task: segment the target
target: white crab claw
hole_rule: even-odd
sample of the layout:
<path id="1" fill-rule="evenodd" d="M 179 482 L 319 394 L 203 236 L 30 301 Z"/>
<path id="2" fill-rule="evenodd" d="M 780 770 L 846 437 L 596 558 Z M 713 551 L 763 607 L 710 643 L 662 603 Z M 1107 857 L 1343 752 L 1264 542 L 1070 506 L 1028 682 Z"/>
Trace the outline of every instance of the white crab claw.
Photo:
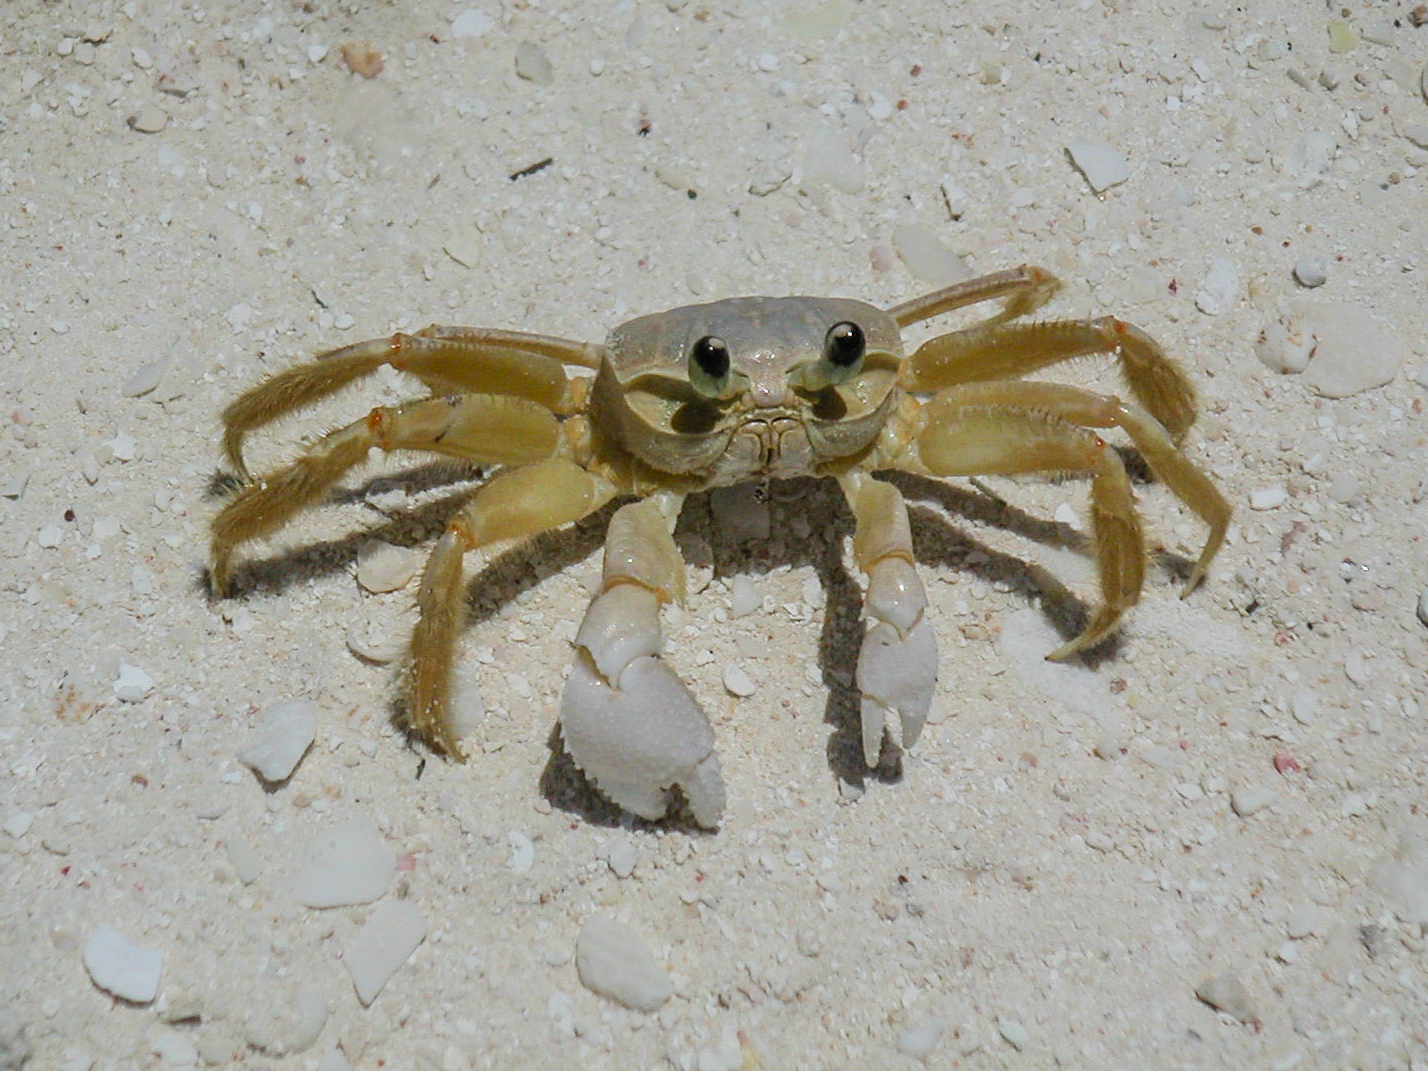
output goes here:
<path id="1" fill-rule="evenodd" d="M 566 750 L 589 779 L 615 804 L 645 819 L 659 819 L 668 810 L 668 790 L 676 785 L 684 792 L 696 823 L 711 828 L 718 824 L 726 799 L 711 727 L 696 701 L 667 665 L 653 653 L 659 642 L 656 596 L 637 585 L 621 583 L 595 600 L 577 637 L 577 655 L 562 696 L 561 724 Z"/>
<path id="2" fill-rule="evenodd" d="M 872 622 L 864 638 L 858 662 L 857 681 L 862 694 L 861 713 L 863 751 L 866 764 L 872 768 L 879 760 L 885 728 L 890 729 L 894 744 L 904 749 L 914 746 L 925 724 L 936 684 L 937 656 L 935 636 L 923 614 L 925 594 L 911 564 L 900 558 L 885 558 L 872 566 L 866 607 Z"/>

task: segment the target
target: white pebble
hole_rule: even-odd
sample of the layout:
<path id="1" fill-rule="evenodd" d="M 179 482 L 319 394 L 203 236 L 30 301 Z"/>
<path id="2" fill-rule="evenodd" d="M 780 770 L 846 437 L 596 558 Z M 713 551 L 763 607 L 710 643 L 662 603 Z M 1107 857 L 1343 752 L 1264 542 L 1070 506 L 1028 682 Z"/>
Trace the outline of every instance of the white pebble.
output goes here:
<path id="1" fill-rule="evenodd" d="M 515 68 L 517 76 L 538 85 L 547 86 L 552 84 L 554 80 L 553 68 L 545 52 L 535 43 L 523 40 L 517 47 L 515 58 Z"/>
<path id="2" fill-rule="evenodd" d="M 607 864 L 611 870 L 617 877 L 624 879 L 630 877 L 636 864 L 638 855 L 636 848 L 626 839 L 621 838 L 613 841 L 608 845 L 604 853 Z"/>
<path id="3" fill-rule="evenodd" d="M 379 831 L 366 818 L 354 818 L 319 837 L 310 848 L 307 859 L 296 879 L 293 899 L 306 906 L 321 908 L 366 903 L 376 900 L 386 892 L 395 870 L 395 858 Z"/>
<path id="4" fill-rule="evenodd" d="M 1306 256 L 1298 259 L 1295 263 L 1293 269 L 1293 274 L 1296 280 L 1303 286 L 1307 288 L 1316 288 L 1327 283 L 1328 262 L 1322 257 L 1312 256 Z"/>
<path id="5" fill-rule="evenodd" d="M 1286 933 L 1291 939 L 1300 940 L 1313 934 L 1321 924 L 1323 912 L 1316 904 L 1306 903 L 1297 906 L 1291 909 L 1286 918 Z"/>
<path id="6" fill-rule="evenodd" d="M 507 839 L 511 854 L 509 864 L 512 870 L 517 873 L 529 872 L 533 866 L 535 853 L 534 844 L 530 837 L 521 832 L 513 830 L 508 832 Z"/>
<path id="7" fill-rule="evenodd" d="M 1242 818 L 1247 818 L 1272 805 L 1278 801 L 1278 795 L 1274 790 L 1264 786 L 1252 785 L 1238 787 L 1232 791 L 1230 800 L 1233 813 Z"/>
<path id="8" fill-rule="evenodd" d="M 427 923 L 418 908 L 410 900 L 396 899 L 378 905 L 360 931 L 353 946 L 344 953 L 343 960 L 351 976 L 359 999 L 364 1006 L 370 1005 L 396 971 L 404 964 L 427 935 Z"/>
<path id="9" fill-rule="evenodd" d="M 1195 989 L 1196 997 L 1211 1007 L 1227 1013 L 1242 1022 L 1249 1022 L 1257 1020 L 1258 1016 L 1251 1000 L 1243 985 L 1235 975 L 1227 972 L 1206 980 Z"/>
<path id="10" fill-rule="evenodd" d="M 320 64 L 328 55 L 330 51 L 330 47 L 324 43 L 311 43 L 306 46 L 306 52 L 309 62 L 316 64 Z"/>
<path id="11" fill-rule="evenodd" d="M 136 456 L 136 442 L 127 432 L 119 431 L 110 439 L 105 441 L 114 459 L 123 462 L 132 461 Z"/>
<path id="12" fill-rule="evenodd" d="M 175 1029 L 167 1029 L 158 1033 L 150 1044 L 150 1050 L 166 1067 L 185 1068 L 197 1067 L 199 1055 L 196 1045 L 189 1037 Z"/>
<path id="13" fill-rule="evenodd" d="M 944 1019 L 933 1019 L 908 1028 L 901 1034 L 897 1043 L 897 1048 L 900 1053 L 916 1059 L 924 1059 L 932 1053 L 948 1025 Z"/>
<path id="14" fill-rule="evenodd" d="M 160 132 L 166 128 L 169 117 L 167 112 L 155 105 L 150 104 L 141 107 L 139 111 L 128 119 L 128 126 L 137 133 L 152 134 Z"/>
<path id="15" fill-rule="evenodd" d="M 893 248 L 914 278 L 927 285 L 939 288 L 967 279 L 970 275 L 964 262 L 925 227 L 906 224 L 894 226 L 891 236 Z"/>
<path id="16" fill-rule="evenodd" d="M 1295 318 L 1281 318 L 1265 324 L 1261 329 L 1255 348 L 1256 356 L 1268 369 L 1281 374 L 1298 374 L 1307 367 L 1315 343 Z"/>
<path id="17" fill-rule="evenodd" d="M 452 21 L 451 26 L 452 36 L 457 39 L 465 39 L 479 37 L 491 30 L 496 24 L 492 17 L 477 9 L 469 9 L 456 16 Z"/>
<path id="18" fill-rule="evenodd" d="M 54 523 L 43 525 L 37 534 L 36 539 L 37 545 L 44 549 L 53 549 L 58 547 L 62 540 L 64 530 L 61 525 Z"/>
<path id="19" fill-rule="evenodd" d="M 238 761 L 254 770 L 267 782 L 282 782 L 289 778 L 315 738 L 318 721 L 318 708 L 306 700 L 294 700 L 269 706 L 258 714 L 258 736 L 237 754 Z"/>
<path id="20" fill-rule="evenodd" d="M 1301 136 L 1295 141 L 1286 155 L 1283 166 L 1284 173 L 1302 189 L 1308 189 L 1318 185 L 1330 177 L 1335 153 L 1337 149 L 1337 141 L 1334 135 L 1322 132 L 1312 132 Z"/>
<path id="21" fill-rule="evenodd" d="M 242 840 L 228 839 L 223 843 L 228 860 L 240 882 L 245 885 L 250 884 L 260 876 L 262 871 L 262 859 L 251 845 Z"/>
<path id="22" fill-rule="evenodd" d="M 997 1029 L 1002 1038 L 1015 1049 L 1019 1051 L 1023 1050 L 1029 1042 L 1029 1033 L 1020 1021 L 998 1018 L 997 1023 Z"/>
<path id="23" fill-rule="evenodd" d="M 422 555 L 417 551 L 376 540 L 367 540 L 358 549 L 356 578 L 362 587 L 372 593 L 385 593 L 399 590 L 408 584 L 420 567 Z"/>
<path id="24" fill-rule="evenodd" d="M 1094 192 L 1098 194 L 1111 187 L 1127 180 L 1130 176 L 1130 168 L 1124 156 L 1106 144 L 1078 139 L 1067 143 L 1066 148 L 1075 166 L 1084 176 Z"/>
<path id="25" fill-rule="evenodd" d="M 734 696 L 743 698 L 753 695 L 757 689 L 757 685 L 747 672 L 738 665 L 731 663 L 725 667 L 722 677 L 724 687 Z"/>
<path id="26" fill-rule="evenodd" d="M 162 974 L 163 954 L 159 950 L 136 945 L 108 925 L 100 925 L 84 945 L 83 956 L 84 966 L 96 986 L 122 999 L 139 1004 L 151 1003 L 157 995 Z"/>
<path id="27" fill-rule="evenodd" d="M 1426 626 L 1428 626 L 1428 586 L 1420 591 L 1417 601 L 1416 608 L 1416 615 L 1419 621 Z"/>
<path id="28" fill-rule="evenodd" d="M 763 600 L 751 578 L 743 574 L 734 576 L 731 586 L 731 594 L 730 613 L 735 618 L 740 618 L 748 615 L 759 609 Z"/>
<path id="29" fill-rule="evenodd" d="M 34 813 L 25 811 L 11 815 L 3 824 L 4 831 L 10 836 L 17 839 L 24 836 L 33 825 Z"/>
<path id="30" fill-rule="evenodd" d="M 164 372 L 166 362 L 158 361 L 147 363 L 139 367 L 121 388 L 121 395 L 125 397 L 139 397 L 151 392 L 158 386 Z"/>
<path id="31" fill-rule="evenodd" d="M 1250 507 L 1257 511 L 1268 511 L 1282 506 L 1287 500 L 1287 490 L 1282 486 L 1274 486 L 1270 487 L 1257 489 L 1250 494 Z"/>
<path id="32" fill-rule="evenodd" d="M 17 500 L 22 497 L 31 475 L 30 471 L 26 469 L 11 474 L 0 487 L 0 496 L 14 500 Z"/>
<path id="33" fill-rule="evenodd" d="M 139 703 L 153 687 L 154 683 L 151 677 L 141 669 L 130 664 L 121 662 L 118 668 L 118 675 L 113 684 L 113 691 L 116 697 L 123 702 L 132 703 Z"/>
<path id="34" fill-rule="evenodd" d="M 585 922 L 576 940 L 576 964 L 581 982 L 589 990 L 633 1010 L 651 1012 L 662 1006 L 672 994 L 672 987 L 667 974 L 657 963 L 637 934 L 627 926 L 607 917 L 593 916 Z"/>
<path id="35" fill-rule="evenodd" d="M 1239 269 L 1235 262 L 1225 257 L 1215 257 L 1195 293 L 1194 302 L 1197 308 L 1207 315 L 1220 315 L 1228 311 L 1241 297 L 1242 285 Z"/>
<path id="36" fill-rule="evenodd" d="M 442 248 L 450 258 L 467 268 L 475 268 L 480 262 L 483 245 L 480 231 L 472 225 L 457 226 L 447 237 Z"/>
<path id="37" fill-rule="evenodd" d="M 1355 304 L 1343 302 L 1305 303 L 1299 315 L 1316 342 L 1312 358 L 1305 372 L 1305 379 L 1314 390 L 1324 397 L 1341 398 L 1384 385 L 1392 381 L 1408 355 L 1407 343 L 1403 338 L 1385 331 L 1368 311 Z"/>
<path id="38" fill-rule="evenodd" d="M 851 151 L 841 133 L 821 123 L 810 135 L 803 166 L 802 181 L 804 186 L 830 186 L 845 193 L 852 194 L 862 190 L 865 180 L 863 164 Z"/>

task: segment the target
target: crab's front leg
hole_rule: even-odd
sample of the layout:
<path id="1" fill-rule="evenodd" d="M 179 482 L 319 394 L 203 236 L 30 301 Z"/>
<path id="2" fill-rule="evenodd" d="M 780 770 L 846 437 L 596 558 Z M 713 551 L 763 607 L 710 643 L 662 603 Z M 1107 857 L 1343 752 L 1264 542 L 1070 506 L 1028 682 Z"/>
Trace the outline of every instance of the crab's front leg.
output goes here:
<path id="1" fill-rule="evenodd" d="M 855 471 L 838 479 L 855 518 L 854 553 L 860 567 L 869 577 L 864 609 L 867 625 L 857 666 L 857 681 L 861 694 L 861 721 L 863 754 L 868 767 L 878 764 L 885 730 L 891 729 L 894 743 L 905 749 L 914 745 L 926 721 L 936 682 L 937 654 L 935 637 L 925 615 L 926 595 L 915 570 L 907 511 L 900 491 L 888 483 Z"/>
<path id="2" fill-rule="evenodd" d="M 562 697 L 561 724 L 566 750 L 588 778 L 615 804 L 646 819 L 660 819 L 668 809 L 668 789 L 678 785 L 687 799 L 694 819 L 700 826 L 716 827 L 723 811 L 725 794 L 711 728 L 700 706 L 659 655 L 661 643 L 660 605 L 684 597 L 683 563 L 671 535 L 684 495 L 663 492 L 620 508 L 612 518 L 605 552 L 601 589 L 588 610 L 576 637 L 576 657 Z"/>

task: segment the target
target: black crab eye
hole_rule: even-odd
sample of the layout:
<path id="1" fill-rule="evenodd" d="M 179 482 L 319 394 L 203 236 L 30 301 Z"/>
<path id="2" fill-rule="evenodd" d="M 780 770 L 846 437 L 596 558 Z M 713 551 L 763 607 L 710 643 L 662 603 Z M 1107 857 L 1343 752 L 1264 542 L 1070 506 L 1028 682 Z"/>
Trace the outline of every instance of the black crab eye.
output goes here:
<path id="1" fill-rule="evenodd" d="M 823 356 L 835 369 L 850 369 L 860 361 L 865 354 L 866 343 L 863 331 L 857 324 L 850 321 L 842 321 L 832 326 L 826 336 Z"/>
<path id="2" fill-rule="evenodd" d="M 730 389 L 731 358 L 727 344 L 716 336 L 705 336 L 698 339 L 691 348 L 689 356 L 689 381 L 697 393 L 711 399 L 724 398 Z"/>

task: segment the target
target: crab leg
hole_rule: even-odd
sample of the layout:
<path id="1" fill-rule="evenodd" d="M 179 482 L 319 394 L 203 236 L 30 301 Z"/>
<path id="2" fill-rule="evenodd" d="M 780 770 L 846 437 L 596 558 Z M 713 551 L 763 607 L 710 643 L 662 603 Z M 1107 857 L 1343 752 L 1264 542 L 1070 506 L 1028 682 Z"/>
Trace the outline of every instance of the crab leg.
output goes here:
<path id="1" fill-rule="evenodd" d="M 1129 392 L 1169 433 L 1173 442 L 1180 443 L 1195 417 L 1195 392 L 1180 366 L 1143 330 L 1111 316 L 1092 320 L 1015 323 L 992 322 L 931 338 L 906 359 L 899 373 L 899 386 L 912 392 L 932 392 L 963 383 L 1014 379 L 1067 360 L 1098 353 L 1114 355 Z"/>
<path id="2" fill-rule="evenodd" d="M 595 368 L 597 347 L 555 337 L 502 330 L 432 325 L 414 334 L 401 333 L 340 348 L 272 376 L 231 403 L 223 412 L 225 454 L 239 476 L 249 479 L 241 448 L 246 434 L 286 414 L 308 406 L 388 364 L 421 380 L 434 393 L 472 392 L 522 397 L 562 414 L 571 410 L 565 364 Z"/>
<path id="3" fill-rule="evenodd" d="M 1015 269 L 1000 271 L 958 283 L 893 307 L 887 312 L 903 328 L 926 319 L 985 301 L 1006 298 L 1006 305 L 987 322 L 997 323 L 1030 313 L 1048 301 L 1060 286 L 1059 280 L 1051 273 L 1039 267 L 1024 265 Z"/>
<path id="4" fill-rule="evenodd" d="M 520 464 L 552 456 L 559 442 L 559 425 L 554 415 L 535 402 L 511 396 L 469 394 L 427 399 L 401 406 L 374 408 L 365 418 L 326 435 L 289 466 L 239 489 L 213 520 L 211 543 L 211 584 L 218 596 L 227 594 L 233 551 L 243 543 L 275 532 L 302 509 L 319 501 L 346 471 L 364 461 L 370 448 L 427 450 L 481 463 Z"/>
<path id="5" fill-rule="evenodd" d="M 924 615 L 927 599 L 915 571 L 907 511 L 901 494 L 894 486 L 862 473 L 850 473 L 838 479 L 855 518 L 854 555 L 869 579 L 864 611 L 869 622 L 858 659 L 857 682 L 862 693 L 861 708 L 862 742 L 865 761 L 869 768 L 878 764 L 885 728 L 891 725 L 894 743 L 903 748 L 913 747 L 926 721 L 936 683 L 937 657 L 935 636 Z M 890 723 L 889 713 L 898 715 Z"/>
<path id="6" fill-rule="evenodd" d="M 1118 398 L 1063 384 L 1035 382 L 994 382 L 967 385 L 939 393 L 940 404 L 1016 407 L 1041 410 L 1080 426 L 1098 428 L 1121 427 L 1156 476 L 1210 528 L 1210 534 L 1182 590 L 1182 598 L 1193 590 L 1223 543 L 1231 514 L 1230 506 L 1208 477 L 1181 453 L 1164 427 L 1145 411 Z"/>
<path id="7" fill-rule="evenodd" d="M 589 608 L 576 638 L 576 657 L 562 697 L 561 723 L 566 749 L 588 778 L 615 804 L 648 820 L 663 817 L 669 804 L 667 789 L 677 785 L 687 798 L 694 820 L 703 827 L 717 826 L 724 807 L 725 793 L 712 731 L 702 709 L 660 656 L 659 605 L 684 599 L 683 564 L 671 534 L 684 495 L 662 491 L 649 498 L 623 507 L 612 517 L 606 545 L 601 590 Z"/>
<path id="8" fill-rule="evenodd" d="M 1124 610 L 1137 602 L 1143 582 L 1145 553 L 1142 534 L 1125 470 L 1115 452 L 1097 435 L 1045 410 L 1009 405 L 968 404 L 957 387 L 930 398 L 921 411 L 923 426 L 895 467 L 926 475 L 1007 475 L 1034 472 L 1080 472 L 1092 475 L 1092 527 L 1103 602 L 1081 633 L 1046 657 L 1058 661 L 1100 640 L 1112 630 Z"/>
<path id="9" fill-rule="evenodd" d="M 616 492 L 615 486 L 564 457 L 554 457 L 502 473 L 481 487 L 450 523 L 427 561 L 418 595 L 419 618 L 412 639 L 406 718 L 412 732 L 442 754 L 458 755 L 449 709 L 455 645 L 463 620 L 463 559 L 466 552 L 499 542 L 527 538 L 577 520 L 602 507 Z"/>

